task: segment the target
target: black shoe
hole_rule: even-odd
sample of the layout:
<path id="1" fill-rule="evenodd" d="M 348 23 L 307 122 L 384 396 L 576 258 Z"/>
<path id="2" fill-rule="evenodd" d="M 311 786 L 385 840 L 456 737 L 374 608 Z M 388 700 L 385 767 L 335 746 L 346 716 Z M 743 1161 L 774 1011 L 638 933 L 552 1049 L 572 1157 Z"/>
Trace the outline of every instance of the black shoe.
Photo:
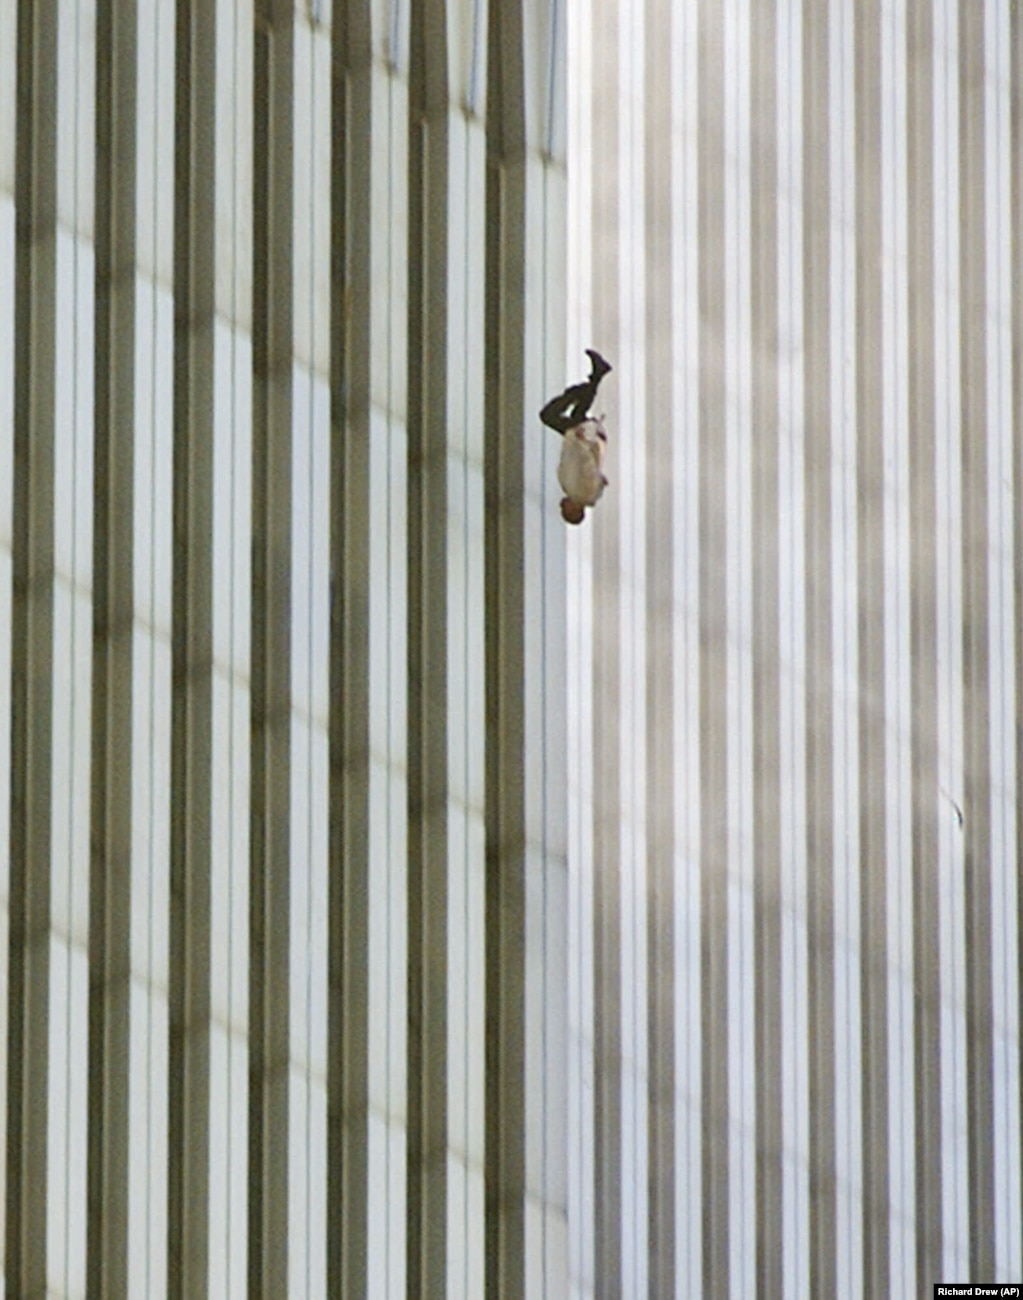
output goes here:
<path id="1" fill-rule="evenodd" d="M 592 377 L 598 381 L 607 373 L 613 370 L 611 366 L 595 349 L 586 349 L 586 355 L 590 358 L 592 367 Z"/>

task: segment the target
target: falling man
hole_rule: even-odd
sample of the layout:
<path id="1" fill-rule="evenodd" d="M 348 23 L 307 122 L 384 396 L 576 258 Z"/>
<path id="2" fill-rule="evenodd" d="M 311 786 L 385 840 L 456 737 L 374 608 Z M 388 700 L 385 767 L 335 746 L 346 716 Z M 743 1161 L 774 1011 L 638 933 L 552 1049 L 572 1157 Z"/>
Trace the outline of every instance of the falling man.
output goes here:
<path id="1" fill-rule="evenodd" d="M 581 524 L 587 506 L 593 506 L 603 493 L 608 481 L 603 472 L 607 438 L 602 420 L 588 415 L 603 376 L 613 368 L 594 349 L 586 349 L 592 365 L 588 380 L 571 386 L 548 402 L 539 413 L 544 424 L 562 434 L 563 439 L 558 478 L 565 495 L 560 504 L 562 516 L 567 523 Z"/>

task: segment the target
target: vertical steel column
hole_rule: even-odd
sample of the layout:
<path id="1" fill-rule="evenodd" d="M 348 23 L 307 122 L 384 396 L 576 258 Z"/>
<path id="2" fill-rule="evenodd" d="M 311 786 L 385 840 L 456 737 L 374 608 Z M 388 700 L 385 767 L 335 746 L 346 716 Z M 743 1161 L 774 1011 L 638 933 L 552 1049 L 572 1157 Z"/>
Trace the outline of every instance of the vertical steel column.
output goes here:
<path id="1" fill-rule="evenodd" d="M 250 866 L 248 1281 L 250 1297 L 268 1300 L 288 1294 L 291 806 L 291 721 L 293 256 L 294 6 L 286 0 L 260 0 L 256 9 L 253 92 L 253 257 L 252 630 Z"/>
<path id="2" fill-rule="evenodd" d="M 128 1297 L 129 1144 L 132 795 L 132 714 L 133 706 L 135 357 L 137 28 L 135 5 L 102 0 L 97 9 L 96 70 L 96 239 L 93 626 L 92 775 L 89 946 L 89 1116 L 87 1273 L 89 1293 L 106 1297 Z"/>
<path id="3" fill-rule="evenodd" d="M 29 1 L 18 8 L 18 67 L 15 180 L 16 205 L 13 524 L 11 654 L 11 757 L 7 1101 L 6 1264 L 7 1291 L 14 1295 L 44 1294 L 47 1284 L 48 1059 L 50 971 L 54 526 L 54 414 L 55 392 L 57 24 L 51 4 Z"/>
<path id="4" fill-rule="evenodd" d="M 970 1272 L 977 1279 L 995 1276 L 995 1226 L 991 950 L 991 851 L 990 656 L 988 425 L 986 234 L 985 63 L 985 10 L 981 4 L 959 7 L 960 145 L 960 288 L 962 308 L 960 347 L 962 409 L 963 641 L 965 782 L 964 793 L 968 1121 L 970 1201 Z"/>
<path id="5" fill-rule="evenodd" d="M 168 1291 L 177 1300 L 203 1300 L 208 1286 L 211 831 L 213 331 L 214 326 L 216 6 L 206 0 L 178 0 L 176 43 L 176 159 L 174 197 L 174 384 L 171 818 L 169 996 Z"/>

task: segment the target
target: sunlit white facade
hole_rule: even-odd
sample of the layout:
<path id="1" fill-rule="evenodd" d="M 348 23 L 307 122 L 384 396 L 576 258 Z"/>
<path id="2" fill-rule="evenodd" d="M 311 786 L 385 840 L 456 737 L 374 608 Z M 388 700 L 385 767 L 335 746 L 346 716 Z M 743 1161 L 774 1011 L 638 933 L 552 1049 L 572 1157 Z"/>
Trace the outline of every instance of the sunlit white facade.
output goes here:
<path id="1" fill-rule="evenodd" d="M 692 0 L 573 0 L 569 7 L 569 365 L 593 344 L 617 366 L 602 391 L 610 432 L 609 487 L 590 527 L 571 536 L 568 556 L 570 845 L 571 1296 L 920 1296 L 939 1280 L 1018 1282 L 1023 1274 L 1020 1034 L 1020 825 L 1023 502 L 1023 127 L 1023 11 L 1000 0 Z"/>

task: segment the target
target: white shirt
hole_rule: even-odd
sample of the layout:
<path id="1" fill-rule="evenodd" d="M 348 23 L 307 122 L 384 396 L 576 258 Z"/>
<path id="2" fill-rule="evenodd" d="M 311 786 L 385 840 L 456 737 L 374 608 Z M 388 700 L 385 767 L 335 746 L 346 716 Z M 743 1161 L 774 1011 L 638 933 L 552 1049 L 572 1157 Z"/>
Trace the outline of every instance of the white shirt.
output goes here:
<path id="1" fill-rule="evenodd" d="M 589 417 L 563 434 L 558 477 L 566 496 L 561 504 L 563 517 L 570 523 L 581 522 L 585 507 L 594 505 L 603 493 L 608 481 L 603 472 L 606 449 L 606 433 L 600 420 Z"/>

